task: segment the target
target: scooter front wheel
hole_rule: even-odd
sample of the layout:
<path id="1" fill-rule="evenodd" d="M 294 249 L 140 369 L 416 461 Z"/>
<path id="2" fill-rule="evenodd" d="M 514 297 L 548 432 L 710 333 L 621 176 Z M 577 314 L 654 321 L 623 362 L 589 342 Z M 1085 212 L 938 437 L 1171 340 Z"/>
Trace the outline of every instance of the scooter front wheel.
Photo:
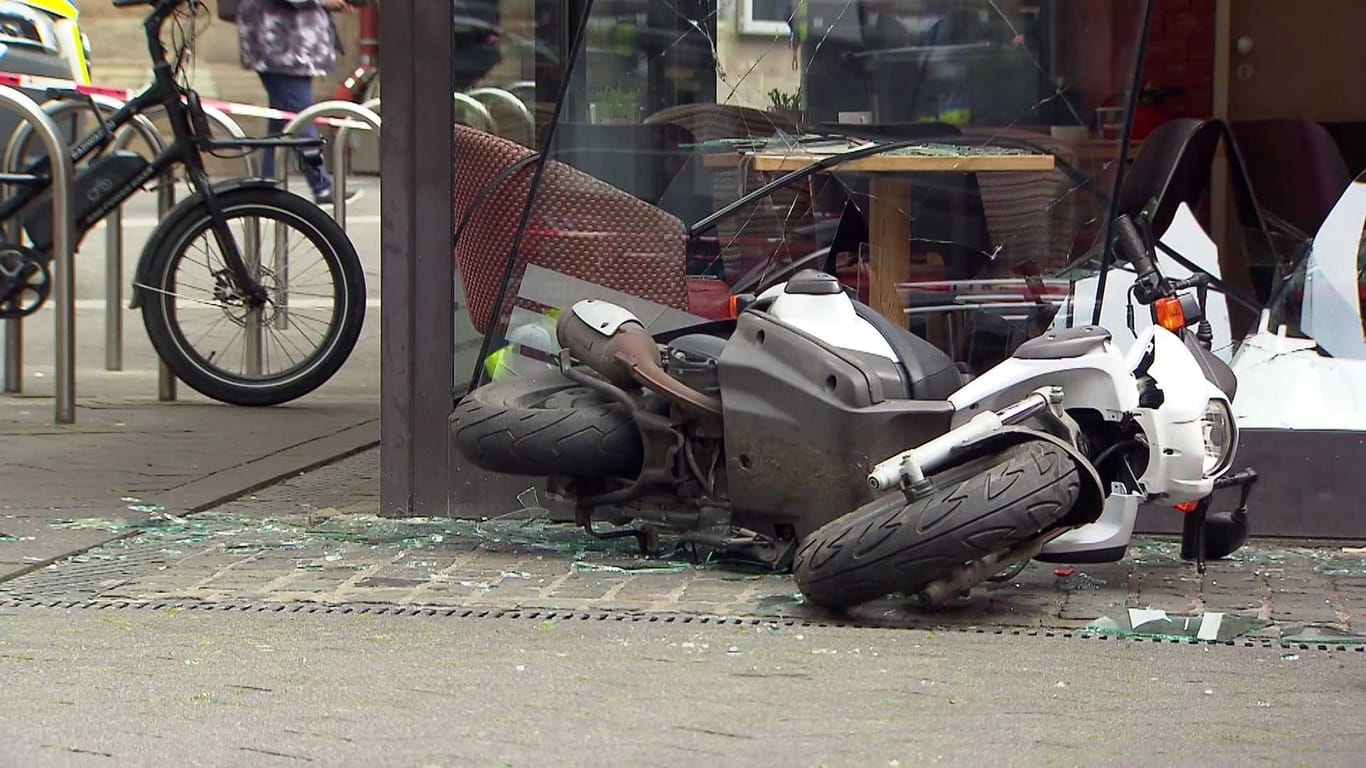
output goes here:
<path id="1" fill-rule="evenodd" d="M 886 494 L 816 530 L 806 539 L 797 555 L 793 571 L 798 587 L 809 602 L 828 609 L 847 609 L 893 593 L 916 594 L 960 564 L 994 553 L 1001 553 L 1055 525 L 1072 507 L 1080 493 L 1080 479 L 1074 460 L 1058 446 L 1036 440 L 960 465 L 932 478 L 938 490 L 913 501 L 900 493 Z"/>

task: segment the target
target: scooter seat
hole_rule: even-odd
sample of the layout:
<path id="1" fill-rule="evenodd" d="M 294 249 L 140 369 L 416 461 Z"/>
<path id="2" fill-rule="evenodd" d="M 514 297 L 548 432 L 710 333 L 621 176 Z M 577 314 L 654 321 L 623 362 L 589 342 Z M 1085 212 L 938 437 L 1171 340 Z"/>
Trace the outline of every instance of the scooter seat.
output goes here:
<path id="1" fill-rule="evenodd" d="M 1111 340 L 1111 333 L 1103 327 L 1089 325 L 1076 327 L 1055 333 L 1051 332 L 1022 343 L 1015 351 L 1014 356 L 1019 359 L 1038 360 L 1052 360 L 1076 358 L 1100 349 Z"/>
<path id="2" fill-rule="evenodd" d="M 898 371 L 906 390 L 900 397 L 913 400 L 942 401 L 965 384 L 963 374 L 951 358 L 932 343 L 893 323 L 873 308 L 854 300 L 853 305 L 858 316 L 869 323 L 881 334 L 898 358 Z"/>

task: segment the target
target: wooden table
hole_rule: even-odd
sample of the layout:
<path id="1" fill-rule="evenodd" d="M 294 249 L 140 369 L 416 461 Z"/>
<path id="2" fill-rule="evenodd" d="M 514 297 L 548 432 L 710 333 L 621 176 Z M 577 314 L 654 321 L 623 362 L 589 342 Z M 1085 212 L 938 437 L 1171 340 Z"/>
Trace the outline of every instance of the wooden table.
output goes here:
<path id="1" fill-rule="evenodd" d="M 911 280 L 912 268 L 910 257 L 911 219 L 907 209 L 911 200 L 911 183 L 906 175 L 918 173 L 1050 172 L 1055 168 L 1054 156 L 975 147 L 961 154 L 946 153 L 940 146 L 931 151 L 904 150 L 852 160 L 830 167 L 824 173 L 858 173 L 870 175 L 869 234 L 870 262 L 870 302 L 872 307 L 893 321 L 904 325 L 906 320 L 899 286 Z M 787 172 L 804 169 L 814 162 L 842 153 L 839 148 L 823 147 L 819 150 L 763 151 L 747 155 L 754 169 L 763 172 Z M 855 148 L 852 144 L 843 151 Z"/>

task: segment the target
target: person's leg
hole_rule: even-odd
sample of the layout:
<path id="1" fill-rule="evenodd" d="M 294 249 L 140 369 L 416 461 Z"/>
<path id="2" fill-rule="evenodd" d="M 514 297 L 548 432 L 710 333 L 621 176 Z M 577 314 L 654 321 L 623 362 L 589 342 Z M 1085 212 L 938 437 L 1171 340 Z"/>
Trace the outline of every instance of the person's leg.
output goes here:
<path id="1" fill-rule="evenodd" d="M 299 113 L 313 104 L 312 79 L 306 76 L 285 75 L 263 72 L 262 77 L 270 99 L 272 108 L 293 113 Z M 317 197 L 330 192 L 332 185 L 330 175 L 321 167 L 306 167 L 305 174 L 310 187 Z M 318 136 L 317 129 L 312 123 L 302 129 L 300 136 Z M 270 130 L 274 132 L 282 130 L 283 126 L 277 127 L 272 126 Z M 272 164 L 269 168 L 272 176 L 274 168 Z M 264 172 L 268 166 L 263 165 Z"/>
<path id="2" fill-rule="evenodd" d="M 257 72 L 267 95 L 268 106 L 273 109 L 284 109 L 278 105 L 280 101 L 279 92 L 277 85 L 277 76 L 267 72 Z M 264 148 L 261 153 L 261 170 L 263 175 L 270 178 L 274 178 L 275 151 Z M 267 131 L 271 136 L 283 131 L 284 120 L 272 119 L 268 120 Z"/>

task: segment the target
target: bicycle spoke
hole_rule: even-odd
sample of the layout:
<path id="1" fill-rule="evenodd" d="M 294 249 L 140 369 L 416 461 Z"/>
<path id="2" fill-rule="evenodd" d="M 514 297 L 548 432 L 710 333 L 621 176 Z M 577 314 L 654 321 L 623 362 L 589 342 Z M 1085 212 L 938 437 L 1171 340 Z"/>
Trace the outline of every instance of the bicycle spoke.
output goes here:
<path id="1" fill-rule="evenodd" d="M 220 315 L 218 319 L 199 337 L 199 341 L 202 341 L 207 338 L 210 333 L 220 325 L 223 321 L 227 320 L 227 315 Z M 198 341 L 192 346 L 198 346 Z"/>

